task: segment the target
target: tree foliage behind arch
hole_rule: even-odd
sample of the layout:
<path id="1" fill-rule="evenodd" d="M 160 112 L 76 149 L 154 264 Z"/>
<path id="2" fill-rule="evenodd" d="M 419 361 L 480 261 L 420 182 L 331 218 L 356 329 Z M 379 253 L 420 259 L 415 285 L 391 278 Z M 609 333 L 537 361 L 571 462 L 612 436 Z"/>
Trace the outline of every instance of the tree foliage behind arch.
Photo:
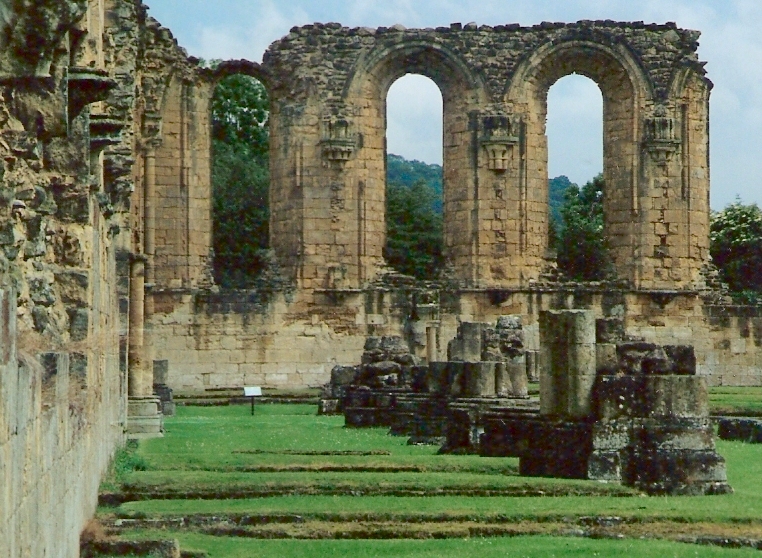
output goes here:
<path id="1" fill-rule="evenodd" d="M 230 288 L 246 288 L 254 286 L 266 263 L 266 252 L 269 242 L 269 129 L 268 125 L 269 105 L 266 90 L 260 82 L 248 76 L 238 74 L 224 77 L 216 87 L 211 103 L 212 158 L 214 279 L 220 286 Z"/>

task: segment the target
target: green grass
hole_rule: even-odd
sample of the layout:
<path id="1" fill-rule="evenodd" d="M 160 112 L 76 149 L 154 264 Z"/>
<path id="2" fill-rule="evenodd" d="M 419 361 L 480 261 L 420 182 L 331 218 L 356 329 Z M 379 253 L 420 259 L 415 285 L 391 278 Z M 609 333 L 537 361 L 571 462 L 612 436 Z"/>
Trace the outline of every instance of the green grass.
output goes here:
<path id="1" fill-rule="evenodd" d="M 550 493 L 561 486 L 571 491 L 589 489 L 604 491 L 615 486 L 585 481 L 520 477 L 516 474 L 516 460 L 473 456 L 437 456 L 434 447 L 407 446 L 404 438 L 389 436 L 384 429 L 344 429 L 342 417 L 316 417 L 312 406 L 291 405 L 261 406 L 253 418 L 243 406 L 180 409 L 178 416 L 167 420 L 167 437 L 141 443 L 138 453 L 150 470 L 125 472 L 121 478 L 136 490 L 182 490 L 231 491 L 251 489 L 314 490 L 347 490 L 359 493 L 380 489 L 412 488 L 433 491 L 445 488 L 461 488 L 502 490 L 517 487 L 545 489 Z M 177 514 L 200 513 L 301 513 L 325 514 L 340 510 L 348 513 L 367 514 L 378 510 L 396 514 L 503 514 L 515 517 L 600 514 L 645 517 L 652 515 L 668 518 L 682 517 L 694 521 L 712 519 L 722 521 L 755 519 L 762 516 L 762 446 L 732 442 L 718 441 L 718 450 L 728 460 L 729 481 L 736 493 L 722 496 L 626 498 L 605 496 L 541 497 L 503 497 L 433 496 L 425 498 L 381 496 L 274 496 L 262 499 L 204 500 L 152 500 L 126 503 L 119 508 L 121 513 Z M 360 464 L 383 458 L 387 464 L 421 461 L 432 473 L 391 473 L 305 472 L 257 473 L 216 471 L 222 463 L 229 465 L 231 459 L 257 460 L 261 463 L 281 462 L 299 458 L 310 463 L 335 462 L 334 456 L 299 456 L 272 454 L 233 454 L 240 450 L 295 451 L 337 450 L 388 450 L 389 456 L 351 457 Z M 197 459 L 182 471 L 183 460 L 192 455 Z M 452 464 L 451 471 L 445 472 L 441 461 Z M 198 468 L 200 462 L 212 471 Z"/>
<path id="2" fill-rule="evenodd" d="M 355 521 L 386 520 L 400 523 L 449 520 L 466 522 L 557 521 L 564 524 L 585 516 L 616 516 L 649 522 L 660 520 L 691 523 L 708 523 L 758 531 L 762 526 L 762 445 L 718 441 L 718 451 L 727 459 L 729 482 L 736 491 L 731 495 L 696 497 L 618 497 L 606 495 L 607 490 L 623 490 L 615 485 L 575 480 L 518 477 L 516 458 L 438 455 L 434 446 L 408 446 L 404 437 L 389 436 L 386 429 L 344 429 L 342 416 L 317 416 L 312 405 L 261 405 L 251 417 L 247 406 L 203 407 L 179 407 L 177 416 L 166 420 L 166 437 L 147 441 L 121 454 L 112 477 L 116 487 L 122 482 L 137 491 L 164 490 L 163 497 L 196 491 L 224 493 L 273 490 L 268 498 L 143 500 L 101 512 L 136 517 L 185 516 L 195 514 L 301 515 L 305 521 Z M 746 556 L 753 551 L 735 551 L 660 541 L 603 541 L 575 538 L 529 536 L 415 541 L 258 540 L 230 537 L 214 537 L 191 531 L 139 531 L 140 537 L 179 538 L 184 549 L 208 550 L 211 557 L 229 558 L 250 555 L 288 557 L 344 554 L 354 556 L 517 556 L 612 556 L 626 552 L 635 556 Z M 431 494 L 453 488 L 492 490 L 532 489 L 548 493 L 597 491 L 600 495 L 511 497 L 350 495 L 411 488 Z M 388 468 L 414 466 L 427 472 L 368 472 L 369 465 Z M 362 466 L 364 472 L 340 472 L 319 470 L 335 466 Z M 291 471 L 292 467 L 312 467 L 320 472 Z M 371 455 L 346 455 L 346 452 L 371 452 Z M 322 455 L 318 452 L 344 452 L 344 455 Z M 284 469 L 276 472 L 255 471 L 268 468 Z M 338 489 L 343 495 L 329 495 Z"/>
<path id="3" fill-rule="evenodd" d="M 256 540 L 210 536 L 194 533 L 177 532 L 171 534 L 180 540 L 183 549 L 206 550 L 211 558 L 249 558 L 254 555 L 260 558 L 314 558 L 342 556 L 369 558 L 504 558 L 509 555 L 524 558 L 580 557 L 635 556 L 649 556 L 665 558 L 713 557 L 726 558 L 758 556 L 759 551 L 748 549 L 725 549 L 654 540 L 595 540 L 579 538 L 534 536 L 429 540 L 324 540 L 311 541 L 301 540 Z M 167 531 L 135 533 L 147 537 L 167 538 Z"/>
<path id="4" fill-rule="evenodd" d="M 517 468 L 517 460 L 492 459 L 475 456 L 437 456 L 437 446 L 408 446 L 406 437 L 390 436 L 384 428 L 358 429 L 344 428 L 344 419 L 340 416 L 316 416 L 316 407 L 311 405 L 260 405 L 252 418 L 246 405 L 215 407 L 178 407 L 177 416 L 166 421 L 166 436 L 160 439 L 148 440 L 141 444 L 139 454 L 146 462 L 148 469 L 225 471 L 250 469 L 260 467 L 302 468 L 329 467 L 413 467 L 429 471 L 477 472 L 500 474 L 505 468 Z M 313 455 L 292 455 L 273 453 L 239 453 L 248 451 L 281 452 L 285 450 L 297 452 L 333 451 L 338 452 L 375 450 L 386 451 L 389 455 L 360 456 L 346 455 L 319 456 Z"/>
<path id="5" fill-rule="evenodd" d="M 741 415 L 745 414 L 756 415 L 762 415 L 762 387 L 714 387 L 709 389 L 710 397 L 710 409 L 713 414 L 728 414 Z"/>

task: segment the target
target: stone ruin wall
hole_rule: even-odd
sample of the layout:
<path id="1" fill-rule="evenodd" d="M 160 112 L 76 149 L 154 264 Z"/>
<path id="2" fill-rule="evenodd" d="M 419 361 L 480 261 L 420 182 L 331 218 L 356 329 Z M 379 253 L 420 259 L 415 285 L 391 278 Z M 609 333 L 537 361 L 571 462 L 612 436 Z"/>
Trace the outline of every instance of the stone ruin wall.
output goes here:
<path id="1" fill-rule="evenodd" d="M 383 268 L 385 163 L 385 96 L 392 83 L 407 72 L 429 76 L 442 91 L 444 107 L 444 191 L 445 251 L 458 279 L 473 287 L 520 287 L 540 278 L 547 265 L 547 145 L 545 134 L 547 91 L 556 80 L 575 71 L 597 82 L 604 98 L 604 175 L 607 185 L 603 209 L 617 275 L 638 289 L 691 288 L 702 283 L 700 272 L 708 257 L 708 97 L 711 86 L 696 55 L 698 33 L 673 26 L 584 21 L 573 24 L 544 24 L 528 28 L 516 26 L 459 26 L 424 30 L 403 28 L 351 29 L 332 24 L 298 27 L 267 50 L 262 68 L 271 98 L 272 162 L 272 243 L 283 264 L 304 289 L 363 288 Z"/>
<path id="2" fill-rule="evenodd" d="M 591 308 L 597 317 L 626 315 L 626 334 L 660 344 L 693 344 L 696 350 L 698 374 L 706 377 L 710 385 L 762 386 L 762 316 L 756 308 L 706 304 L 698 295 L 679 295 L 666 302 L 659 296 L 626 292 L 605 293 L 570 284 L 565 292 L 521 292 L 510 294 L 503 302 L 496 302 L 495 293 L 441 294 L 444 304 L 416 305 L 418 320 L 410 320 L 410 292 L 372 289 L 345 297 L 339 304 L 327 298 L 300 314 L 293 311 L 294 304 L 279 297 L 269 305 L 248 301 L 246 295 L 217 293 L 165 295 L 166 305 L 158 303 L 154 333 L 158 359 L 168 360 L 171 386 L 181 392 L 196 392 L 212 388 L 239 388 L 243 385 L 260 385 L 268 387 L 316 387 L 326 383 L 335 364 L 351 365 L 359 361 L 366 335 L 400 335 L 408 341 L 414 354 L 425 360 L 427 353 L 427 328 L 434 328 L 436 344 L 433 354 L 444 360 L 448 342 L 455 337 L 459 322 L 495 322 L 500 315 L 522 315 L 528 350 L 539 351 L 538 314 L 543 309 Z"/>
<path id="3" fill-rule="evenodd" d="M 95 511 L 99 483 L 117 447 L 124 442 L 128 419 L 128 367 L 138 369 L 133 334 L 143 327 L 130 327 L 130 312 L 145 302 L 130 287 L 136 263 L 146 259 L 143 241 L 143 211 L 135 211 L 144 197 L 145 161 L 153 131 L 151 113 L 162 100 L 166 76 L 199 76 L 204 72 L 147 13 L 144 5 L 134 0 L 38 0 L 4 6 L 0 12 L 3 29 L 0 50 L 0 316 L 0 487 L 0 556 L 79 556 L 79 533 Z M 197 224 L 209 223 L 208 171 L 202 171 L 205 187 L 201 213 L 191 204 Z M 203 251 L 205 258 L 210 240 L 203 238 Z M 172 224 L 184 239 L 187 230 Z M 191 188 L 191 198 L 202 198 Z M 171 117 L 167 128 L 174 134 Z"/>
<path id="4" fill-rule="evenodd" d="M 172 387 L 190 391 L 255 384 L 272 387 L 316 386 L 326 382 L 333 365 L 357 362 L 366 335 L 404 335 L 419 356 L 426 356 L 426 329 L 435 328 L 439 356 L 461 321 L 494 321 L 500 314 L 522 314 L 531 350 L 538 350 L 537 319 L 542 308 L 592 307 L 598 316 L 624 311 L 629 334 L 660 343 L 695 342 L 700 370 L 713 384 L 760 385 L 758 319 L 752 310 L 715 304 L 708 283 L 708 99 L 711 86 L 696 55 L 698 33 L 666 25 L 623 24 L 606 21 L 533 26 L 459 26 L 421 30 L 400 28 L 350 29 L 333 23 L 298 27 L 268 49 L 263 64 L 224 63 L 225 72 L 241 71 L 262 81 L 271 98 L 271 243 L 293 290 L 287 293 L 221 293 L 205 290 L 204 259 L 165 258 L 157 268 L 152 334 L 155 360 L 167 360 Z M 441 288 L 402 287 L 384 279 L 385 97 L 390 84 L 407 72 L 425 74 L 439 85 L 444 101 L 444 170 L 445 244 L 453 277 Z M 554 81 L 574 71 L 598 82 L 604 98 L 605 219 L 619 282 L 590 286 L 554 282 L 547 246 L 547 143 L 544 130 L 547 91 Z M 210 233 L 203 220 L 198 230 L 172 230 L 188 213 L 179 202 L 167 215 L 166 244 L 156 252 L 194 244 L 191 237 Z M 184 156 L 176 151 L 162 171 L 164 185 L 157 185 L 156 201 L 180 200 Z M 199 117 L 192 144 L 198 147 L 209 141 Z M 199 199 L 204 200 L 204 167 L 197 166 Z M 171 121 L 177 94 L 165 100 L 166 121 Z M 211 90 L 195 88 L 205 102 Z"/>

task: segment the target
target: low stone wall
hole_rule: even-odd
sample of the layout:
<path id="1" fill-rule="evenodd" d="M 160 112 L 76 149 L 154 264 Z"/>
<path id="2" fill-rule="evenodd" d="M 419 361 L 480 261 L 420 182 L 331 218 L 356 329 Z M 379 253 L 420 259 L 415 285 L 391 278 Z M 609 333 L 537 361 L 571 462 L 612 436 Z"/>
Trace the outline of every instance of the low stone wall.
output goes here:
<path id="1" fill-rule="evenodd" d="M 414 356 L 425 359 L 432 354 L 436 360 L 446 360 L 448 343 L 457 337 L 459 323 L 470 322 L 494 323 L 507 314 L 521 316 L 525 351 L 534 356 L 539 349 L 539 311 L 546 309 L 580 308 L 593 310 L 596 318 L 613 316 L 624 317 L 625 335 L 664 345 L 692 344 L 695 348 L 697 374 L 706 378 L 709 385 L 762 385 L 762 310 L 756 308 L 706 304 L 697 292 L 635 292 L 577 285 L 573 287 L 556 286 L 530 291 L 430 291 L 424 297 L 409 288 L 368 289 L 361 291 L 326 291 L 322 293 L 296 293 L 292 299 L 282 293 L 268 294 L 241 291 L 227 292 L 169 290 L 156 292 L 152 330 L 155 359 L 168 361 L 168 386 L 179 392 L 197 392 L 212 388 L 237 388 L 243 385 L 261 385 L 267 387 L 315 387 L 328 383 L 333 366 L 359 363 L 367 335 L 397 335 L 404 338 Z"/>

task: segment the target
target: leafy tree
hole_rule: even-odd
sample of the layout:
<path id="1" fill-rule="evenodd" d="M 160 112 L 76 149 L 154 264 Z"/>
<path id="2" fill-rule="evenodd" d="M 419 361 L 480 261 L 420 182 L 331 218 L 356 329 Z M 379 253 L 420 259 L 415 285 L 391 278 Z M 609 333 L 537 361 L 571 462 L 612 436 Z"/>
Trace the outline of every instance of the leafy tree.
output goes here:
<path id="1" fill-rule="evenodd" d="M 712 214 L 710 229 L 710 252 L 714 262 L 719 269 L 722 280 L 726 282 L 737 300 L 744 302 L 758 302 L 762 294 L 762 210 L 755 204 L 744 204 L 737 200 L 721 211 Z"/>
<path id="2" fill-rule="evenodd" d="M 602 280 L 610 273 L 611 266 L 603 233 L 603 193 L 604 183 L 603 176 L 600 174 L 580 188 L 575 184 L 570 184 L 565 190 L 563 203 L 560 209 L 562 223 L 557 232 L 557 260 L 559 268 L 568 276 L 577 280 Z"/>
<path id="3" fill-rule="evenodd" d="M 443 264 L 443 245 L 442 214 L 435 209 L 437 199 L 442 200 L 435 190 L 423 180 L 419 180 L 410 187 L 390 182 L 387 189 L 387 205 L 386 209 L 387 237 L 384 256 L 389 264 L 397 270 L 420 279 L 430 279 L 437 275 Z"/>
<path id="4" fill-rule="evenodd" d="M 254 155 L 262 162 L 266 162 L 269 149 L 269 129 L 267 125 L 269 114 L 269 103 L 266 90 L 260 82 L 250 76 L 235 74 L 224 78 L 217 84 L 211 103 L 212 129 L 213 139 L 231 145 L 236 145 L 243 149 L 247 149 L 249 154 Z"/>
<path id="5" fill-rule="evenodd" d="M 244 75 L 233 75 L 222 79 L 216 88 L 211 104 L 212 129 L 213 245 L 215 255 L 213 265 L 215 281 L 225 288 L 244 288 L 253 286 L 258 276 L 265 267 L 269 230 L 268 190 L 269 186 L 268 158 L 269 144 L 267 121 L 269 113 L 266 91 L 259 81 Z"/>
<path id="6" fill-rule="evenodd" d="M 429 164 L 416 160 L 408 160 L 401 156 L 393 154 L 387 154 L 387 183 L 407 186 L 412 187 L 417 181 L 423 181 L 431 188 L 435 195 L 433 202 L 434 211 L 442 213 L 443 171 L 442 166 L 437 164 Z"/>

